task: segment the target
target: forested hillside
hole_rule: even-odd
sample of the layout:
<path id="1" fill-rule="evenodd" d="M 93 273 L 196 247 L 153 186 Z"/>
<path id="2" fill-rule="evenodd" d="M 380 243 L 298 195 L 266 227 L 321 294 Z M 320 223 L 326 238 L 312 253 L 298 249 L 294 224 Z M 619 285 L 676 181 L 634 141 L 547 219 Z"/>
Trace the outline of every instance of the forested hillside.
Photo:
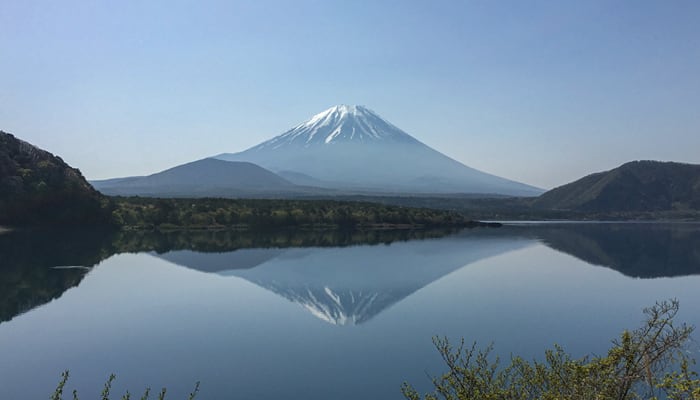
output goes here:
<path id="1" fill-rule="evenodd" d="M 0 224 L 15 225 L 65 225 L 104 224 L 109 222 L 109 212 L 102 207 L 103 196 L 88 183 L 78 169 L 72 168 L 60 158 L 19 139 L 8 133 L 0 131 Z"/>

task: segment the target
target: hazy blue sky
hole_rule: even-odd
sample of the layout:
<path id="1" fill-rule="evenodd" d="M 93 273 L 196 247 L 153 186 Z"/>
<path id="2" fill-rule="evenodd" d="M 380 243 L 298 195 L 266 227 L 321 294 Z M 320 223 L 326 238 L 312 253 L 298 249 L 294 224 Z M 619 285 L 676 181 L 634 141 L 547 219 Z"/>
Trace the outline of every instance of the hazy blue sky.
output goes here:
<path id="1" fill-rule="evenodd" d="M 334 104 L 364 104 L 416 138 L 471 167 L 547 188 L 636 159 L 658 159 L 700 163 L 700 1 L 307 1 L 52 1 L 4 0 L 0 2 L 0 128 L 60 155 L 91 179 L 150 173 L 192 160 L 224 152 L 237 152 L 274 136 Z"/>

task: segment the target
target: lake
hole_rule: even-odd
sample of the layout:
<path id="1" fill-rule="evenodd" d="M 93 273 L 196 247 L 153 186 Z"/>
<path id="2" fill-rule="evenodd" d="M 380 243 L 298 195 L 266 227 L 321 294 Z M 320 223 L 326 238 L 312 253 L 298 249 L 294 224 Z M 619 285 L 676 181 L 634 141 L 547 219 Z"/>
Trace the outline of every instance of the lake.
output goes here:
<path id="1" fill-rule="evenodd" d="M 117 374 L 113 393 L 140 392 L 147 386 L 169 389 L 168 399 L 184 399 L 197 381 L 201 381 L 200 399 L 313 399 L 402 398 L 399 387 L 406 380 L 422 391 L 431 390 L 429 377 L 445 371 L 430 339 L 437 334 L 495 347 L 495 352 L 507 359 L 511 353 L 534 359 L 557 342 L 576 357 L 591 353 L 602 354 L 624 328 L 636 328 L 643 319 L 642 308 L 672 297 L 680 300 L 679 320 L 700 325 L 700 224 L 590 223 L 584 224 L 528 224 L 450 232 L 288 232 L 264 233 L 217 232 L 171 233 L 80 231 L 7 232 L 0 234 L 0 399 L 42 399 L 51 394 L 63 370 L 70 369 L 69 392 L 77 388 L 82 398 L 97 398 L 109 373 Z M 690 349 L 698 357 L 697 346 Z"/>

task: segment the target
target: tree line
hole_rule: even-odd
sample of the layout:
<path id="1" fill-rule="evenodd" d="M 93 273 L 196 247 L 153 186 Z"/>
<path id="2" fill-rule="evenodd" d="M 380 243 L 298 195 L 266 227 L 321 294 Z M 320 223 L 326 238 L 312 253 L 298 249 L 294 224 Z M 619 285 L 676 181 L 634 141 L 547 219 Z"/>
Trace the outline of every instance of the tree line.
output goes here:
<path id="1" fill-rule="evenodd" d="M 418 208 L 414 208 L 359 202 L 324 200 L 241 199 L 204 198 L 194 199 L 164 198 L 160 199 L 133 197 L 112 197 L 108 205 L 113 223 L 118 226 L 137 229 L 168 228 L 257 228 L 290 227 L 377 228 L 455 226 L 467 226 L 472 222 L 456 212 Z"/>

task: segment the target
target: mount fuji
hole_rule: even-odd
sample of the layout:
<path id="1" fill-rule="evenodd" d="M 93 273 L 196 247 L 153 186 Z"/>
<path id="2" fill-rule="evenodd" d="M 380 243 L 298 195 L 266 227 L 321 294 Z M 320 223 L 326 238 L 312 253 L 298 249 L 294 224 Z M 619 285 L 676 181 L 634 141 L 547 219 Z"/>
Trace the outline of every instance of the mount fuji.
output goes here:
<path id="1" fill-rule="evenodd" d="M 251 162 L 276 173 L 290 182 L 300 185 L 332 189 L 388 193 L 422 194 L 431 193 L 472 193 L 520 196 L 535 196 L 543 193 L 541 189 L 486 173 L 469 167 L 431 148 L 385 120 L 372 110 L 362 106 L 339 105 L 329 108 L 282 134 L 242 152 L 222 154 L 212 157 L 220 160 Z"/>

